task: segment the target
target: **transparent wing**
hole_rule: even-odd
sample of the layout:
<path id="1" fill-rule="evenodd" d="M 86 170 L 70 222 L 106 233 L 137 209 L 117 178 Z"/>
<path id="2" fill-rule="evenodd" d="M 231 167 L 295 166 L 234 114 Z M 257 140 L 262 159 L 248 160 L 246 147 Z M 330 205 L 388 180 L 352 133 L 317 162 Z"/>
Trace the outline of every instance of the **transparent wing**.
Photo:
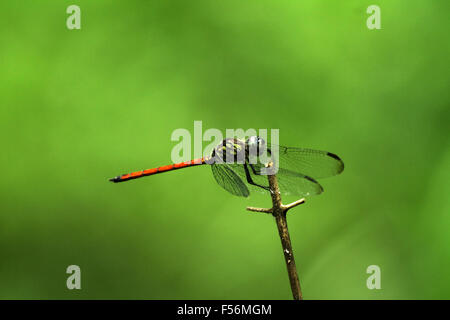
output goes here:
<path id="1" fill-rule="evenodd" d="M 317 179 L 328 177 L 341 173 L 344 169 L 344 163 L 338 156 L 330 152 L 303 148 L 289 147 L 273 145 L 268 144 L 268 149 L 275 150 L 278 146 L 279 154 L 279 167 L 284 169 Z"/>
<path id="2" fill-rule="evenodd" d="M 300 173 L 291 171 L 280 167 L 277 174 L 276 174 L 279 186 L 280 192 L 283 195 L 292 195 L 302 197 L 316 195 L 322 193 L 323 189 L 321 185 L 313 179 Z M 253 164 L 253 170 L 249 164 L 248 167 L 250 176 L 253 182 L 264 187 L 269 187 L 268 176 L 260 174 L 262 166 L 261 164 Z M 228 164 L 229 167 L 244 181 L 248 182 L 244 167 L 242 164 Z M 263 188 L 249 184 L 248 183 L 248 188 L 252 191 L 265 192 L 269 192 Z"/>
<path id="3" fill-rule="evenodd" d="M 248 197 L 250 192 L 245 184 L 239 176 L 230 168 L 228 164 L 223 163 L 221 164 L 212 164 L 211 166 L 214 178 L 220 186 L 232 194 L 237 196 Z"/>
<path id="4" fill-rule="evenodd" d="M 302 197 L 307 196 L 317 195 L 323 192 L 323 188 L 317 181 L 310 177 L 302 174 L 281 168 L 278 170 L 277 177 L 279 186 L 281 194 L 289 195 L 293 195 Z"/>

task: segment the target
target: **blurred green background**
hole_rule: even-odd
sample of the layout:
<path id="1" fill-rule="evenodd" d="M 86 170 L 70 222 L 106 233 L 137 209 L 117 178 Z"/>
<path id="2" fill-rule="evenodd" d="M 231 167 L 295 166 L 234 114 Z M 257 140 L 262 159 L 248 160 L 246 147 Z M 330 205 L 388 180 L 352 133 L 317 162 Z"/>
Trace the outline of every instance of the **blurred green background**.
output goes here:
<path id="1" fill-rule="evenodd" d="M 170 163 L 171 133 L 178 128 L 193 130 L 193 120 L 203 120 L 203 128 L 280 128 L 280 144 L 327 150 L 341 155 L 347 167 L 342 175 L 321 181 L 326 191 L 290 212 L 288 222 L 305 299 L 450 299 L 450 189 L 448 1 L 380 0 L 382 30 L 368 30 L 366 9 L 372 1 L 95 1 L 10 1 L 0 3 L 0 79 L 1 131 L 0 298 L 72 299 L 291 299 L 289 283 L 276 227 L 272 216 L 246 212 L 245 206 L 269 206 L 270 197 L 258 194 L 244 200 L 230 195 L 216 184 L 208 167 L 196 167 L 121 184 L 112 184 L 106 179 L 127 172 Z M 73 3 L 81 7 L 82 30 L 66 29 L 66 8 Z M 81 267 L 81 290 L 67 290 L 65 268 L 73 263 Z M 367 290 L 368 265 L 380 265 L 382 290 Z"/>

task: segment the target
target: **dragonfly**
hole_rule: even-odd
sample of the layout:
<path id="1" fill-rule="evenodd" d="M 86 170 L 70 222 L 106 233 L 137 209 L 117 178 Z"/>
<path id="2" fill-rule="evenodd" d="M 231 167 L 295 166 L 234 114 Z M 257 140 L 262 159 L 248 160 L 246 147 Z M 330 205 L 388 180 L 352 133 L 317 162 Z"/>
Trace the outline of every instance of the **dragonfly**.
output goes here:
<path id="1" fill-rule="evenodd" d="M 235 196 L 248 197 L 251 191 L 270 191 L 267 176 L 267 171 L 263 170 L 271 162 L 275 169 L 281 195 L 309 196 L 321 194 L 324 190 L 317 180 L 339 174 L 344 170 L 344 163 L 335 153 L 305 148 L 287 147 L 268 143 L 262 138 L 258 136 L 252 136 L 246 139 L 227 138 L 214 148 L 209 156 L 192 160 L 120 175 L 108 180 L 117 183 L 122 182 L 166 172 L 201 165 L 210 165 L 214 177 L 217 183 L 224 189 Z"/>

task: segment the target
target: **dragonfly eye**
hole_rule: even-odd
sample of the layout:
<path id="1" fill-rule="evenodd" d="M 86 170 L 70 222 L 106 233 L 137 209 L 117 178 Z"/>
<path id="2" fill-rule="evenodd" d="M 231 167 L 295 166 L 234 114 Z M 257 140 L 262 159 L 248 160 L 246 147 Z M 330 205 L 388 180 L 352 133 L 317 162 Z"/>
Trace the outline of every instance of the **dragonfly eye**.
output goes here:
<path id="1" fill-rule="evenodd" d="M 251 147 L 253 146 L 257 146 L 259 143 L 259 137 L 255 136 L 252 136 L 247 139 L 246 144 Z"/>
<path id="2" fill-rule="evenodd" d="M 265 145 L 265 140 L 259 137 L 258 138 L 258 146 L 259 148 L 263 148 Z"/>
<path id="3" fill-rule="evenodd" d="M 255 155 L 259 155 L 261 151 L 262 150 L 263 150 L 265 146 L 265 140 L 257 136 L 252 136 L 248 138 L 246 142 L 247 151 L 251 154 Z"/>

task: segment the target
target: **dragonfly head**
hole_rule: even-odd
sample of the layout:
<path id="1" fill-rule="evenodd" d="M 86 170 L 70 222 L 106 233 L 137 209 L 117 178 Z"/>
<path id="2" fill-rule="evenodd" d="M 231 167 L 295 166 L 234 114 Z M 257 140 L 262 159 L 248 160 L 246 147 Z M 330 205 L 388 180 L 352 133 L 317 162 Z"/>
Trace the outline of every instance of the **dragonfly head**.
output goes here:
<path id="1" fill-rule="evenodd" d="M 265 142 L 261 137 L 255 136 L 250 136 L 246 141 L 246 147 L 248 152 L 255 155 L 259 155 L 261 151 L 263 151 L 265 148 L 266 143 Z"/>

